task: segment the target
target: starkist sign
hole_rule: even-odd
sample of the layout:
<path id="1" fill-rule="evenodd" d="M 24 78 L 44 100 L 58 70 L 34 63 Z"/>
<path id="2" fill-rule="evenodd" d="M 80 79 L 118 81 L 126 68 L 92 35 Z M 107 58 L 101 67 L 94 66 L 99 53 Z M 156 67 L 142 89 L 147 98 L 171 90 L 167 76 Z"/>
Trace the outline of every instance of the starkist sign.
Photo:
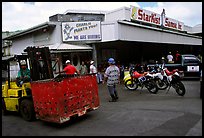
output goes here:
<path id="1" fill-rule="evenodd" d="M 142 9 L 137 7 L 131 6 L 131 12 L 130 17 L 131 15 L 131 20 L 134 20 L 147 23 L 161 26 L 162 25 L 167 28 L 169 28 L 177 30 L 183 31 L 184 25 L 184 23 L 178 21 L 161 15 L 147 10 Z"/>

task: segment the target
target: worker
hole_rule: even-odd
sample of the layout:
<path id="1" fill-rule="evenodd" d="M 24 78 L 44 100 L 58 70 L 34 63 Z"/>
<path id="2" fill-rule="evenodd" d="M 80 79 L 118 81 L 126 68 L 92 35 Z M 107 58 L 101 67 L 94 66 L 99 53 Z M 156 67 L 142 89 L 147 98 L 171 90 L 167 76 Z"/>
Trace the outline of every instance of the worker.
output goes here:
<path id="1" fill-rule="evenodd" d="M 100 83 L 98 73 L 98 71 L 95 65 L 94 64 L 94 60 L 91 60 L 90 63 L 90 68 L 89 66 L 90 74 L 95 74 L 97 81 L 98 85 Z"/>
<path id="2" fill-rule="evenodd" d="M 168 62 L 171 63 L 173 62 L 173 56 L 170 51 L 169 54 L 167 56 Z"/>
<path id="3" fill-rule="evenodd" d="M 64 71 L 58 72 L 60 73 L 64 73 L 64 72 L 68 75 L 80 74 L 80 72 L 75 68 L 76 67 L 71 64 L 70 60 L 68 60 L 65 62 L 66 66 L 63 70 Z"/>
<path id="4" fill-rule="evenodd" d="M 19 69 L 18 74 L 16 80 L 17 86 L 22 86 L 23 83 L 30 82 L 31 80 L 30 74 L 30 70 L 28 69 L 26 65 L 26 61 L 25 60 L 21 60 L 20 63 L 20 71 Z"/>
<path id="5" fill-rule="evenodd" d="M 90 74 L 96 74 L 97 73 L 97 69 L 95 65 L 94 66 L 94 61 L 92 61 L 94 60 L 90 61 L 90 68 L 89 66 L 90 70 Z"/>
<path id="6" fill-rule="evenodd" d="M 86 66 L 84 61 L 83 60 L 81 66 L 80 64 L 80 69 L 79 70 L 81 75 L 84 75 L 88 73 L 88 69 L 87 66 Z"/>
<path id="7" fill-rule="evenodd" d="M 115 65 L 115 60 L 113 58 L 109 58 L 108 63 L 109 63 L 109 67 L 106 70 L 104 76 L 103 85 L 107 79 L 107 85 L 109 93 L 112 99 L 108 101 L 111 102 L 116 102 L 118 99 L 118 94 L 116 88 L 116 86 L 119 82 L 120 84 L 120 72 L 119 68 Z"/>
<path id="8" fill-rule="evenodd" d="M 175 62 L 178 63 L 179 63 L 179 60 L 181 55 L 180 55 L 179 51 L 176 51 L 175 58 Z"/>

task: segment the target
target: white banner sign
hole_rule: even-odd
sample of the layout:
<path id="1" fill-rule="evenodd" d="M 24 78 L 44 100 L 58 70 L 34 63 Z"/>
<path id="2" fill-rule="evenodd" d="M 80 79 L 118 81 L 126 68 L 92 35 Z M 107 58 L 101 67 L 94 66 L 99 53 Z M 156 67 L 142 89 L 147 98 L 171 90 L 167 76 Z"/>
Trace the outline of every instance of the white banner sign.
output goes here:
<path id="1" fill-rule="evenodd" d="M 93 40 L 101 40 L 101 32 L 100 21 L 90 21 L 86 22 L 63 22 L 62 25 L 62 31 L 63 41 L 76 41 Z"/>
<path id="2" fill-rule="evenodd" d="M 131 6 L 131 19 L 134 20 L 135 20 L 148 23 L 157 25 L 161 25 L 161 15 L 153 12 L 142 9 L 137 7 Z"/>
<path id="3" fill-rule="evenodd" d="M 166 16 L 163 24 L 164 26 L 165 27 L 178 30 L 183 31 L 184 29 L 184 23 L 178 21 L 167 17 Z"/>
<path id="4" fill-rule="evenodd" d="M 131 10 L 130 15 L 131 13 L 130 17 L 133 21 L 134 20 L 147 23 L 161 26 L 163 24 L 164 27 L 178 30 L 183 31 L 184 29 L 184 23 L 178 21 L 167 17 L 163 17 L 159 14 L 146 10 L 136 7 L 132 6 L 130 6 L 130 12 Z M 163 22 L 162 24 L 162 20 L 163 18 Z"/>

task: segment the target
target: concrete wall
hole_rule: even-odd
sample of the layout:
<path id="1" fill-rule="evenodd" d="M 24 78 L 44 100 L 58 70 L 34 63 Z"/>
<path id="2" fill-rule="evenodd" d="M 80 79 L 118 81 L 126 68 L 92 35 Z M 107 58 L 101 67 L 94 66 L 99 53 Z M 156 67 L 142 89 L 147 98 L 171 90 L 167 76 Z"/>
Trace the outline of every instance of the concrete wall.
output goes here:
<path id="1" fill-rule="evenodd" d="M 101 28 L 102 40 L 100 41 L 104 42 L 109 41 L 113 41 L 118 40 L 118 23 L 116 22 L 111 21 L 113 22 L 102 22 L 101 24 Z"/>
<path id="2" fill-rule="evenodd" d="M 126 7 L 121 7 L 123 8 L 119 8 L 117 9 L 106 13 L 105 17 L 105 21 L 110 21 L 125 20 L 130 20 L 130 8 Z"/>
<path id="3" fill-rule="evenodd" d="M 19 38 L 13 39 L 13 41 L 12 46 L 10 50 L 11 50 L 10 53 L 11 51 L 11 55 L 13 55 L 18 54 L 16 55 L 23 53 L 23 51 L 26 47 L 34 44 L 33 41 L 33 39 L 32 34 L 28 34 L 30 35 L 26 35 L 22 37 L 17 37 Z"/>

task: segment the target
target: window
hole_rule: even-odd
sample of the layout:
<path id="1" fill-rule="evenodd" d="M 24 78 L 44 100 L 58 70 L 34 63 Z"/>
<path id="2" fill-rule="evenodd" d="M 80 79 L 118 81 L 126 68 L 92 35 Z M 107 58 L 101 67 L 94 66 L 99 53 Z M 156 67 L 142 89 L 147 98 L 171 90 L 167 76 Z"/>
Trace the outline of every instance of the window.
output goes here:
<path id="1" fill-rule="evenodd" d="M 199 60 L 195 57 L 184 57 L 184 63 L 199 63 Z"/>

